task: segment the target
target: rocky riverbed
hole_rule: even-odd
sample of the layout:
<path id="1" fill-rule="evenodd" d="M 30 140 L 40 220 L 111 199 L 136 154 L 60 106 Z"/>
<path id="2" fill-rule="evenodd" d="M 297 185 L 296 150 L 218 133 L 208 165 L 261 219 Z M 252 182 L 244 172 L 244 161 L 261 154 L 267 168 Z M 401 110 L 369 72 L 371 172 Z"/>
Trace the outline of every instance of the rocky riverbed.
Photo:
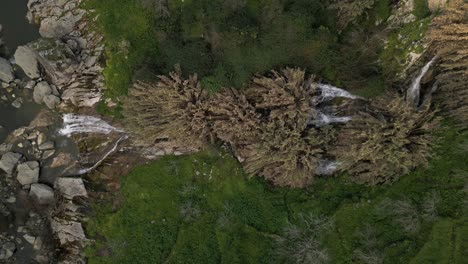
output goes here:
<path id="1" fill-rule="evenodd" d="M 7 47 L 4 41 L 0 39 L 0 143 L 0 263 L 85 263 L 83 250 L 87 242 L 84 224 L 89 207 L 88 202 L 88 193 L 80 171 L 95 169 L 102 161 L 119 148 L 123 138 L 118 128 L 103 134 L 99 131 L 85 131 L 75 130 L 69 133 L 58 133 L 63 124 L 63 113 L 78 112 L 85 115 L 94 115 L 93 106 L 101 100 L 101 95 L 104 88 L 101 61 L 103 49 L 102 37 L 96 33 L 88 31 L 88 17 L 86 11 L 80 8 L 81 0 L 64 1 L 60 0 L 28 0 L 27 5 L 28 14 L 21 14 L 29 23 L 38 25 L 41 38 L 13 47 Z M 0 25 L 0 33 L 8 26 L 14 25 Z"/>

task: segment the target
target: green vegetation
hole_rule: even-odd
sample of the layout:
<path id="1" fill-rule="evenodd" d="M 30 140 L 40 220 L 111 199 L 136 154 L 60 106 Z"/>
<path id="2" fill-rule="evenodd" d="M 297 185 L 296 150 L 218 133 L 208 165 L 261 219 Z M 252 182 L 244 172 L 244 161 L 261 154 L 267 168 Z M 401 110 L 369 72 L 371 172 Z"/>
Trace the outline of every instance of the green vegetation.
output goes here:
<path id="1" fill-rule="evenodd" d="M 294 257 L 306 257 L 299 254 L 304 236 L 311 238 L 307 253 L 323 256 L 332 263 L 463 263 L 462 257 L 468 246 L 466 239 L 467 227 L 462 208 L 466 198 L 463 188 L 467 185 L 468 171 L 464 152 L 458 147 L 468 141 L 468 136 L 460 134 L 455 130 L 447 128 L 445 141 L 439 146 L 439 156 L 433 160 L 429 168 L 419 168 L 391 186 L 366 187 L 347 182 L 341 177 L 329 179 L 318 179 L 315 185 L 307 190 L 275 188 L 257 178 L 249 178 L 228 152 L 212 150 L 192 155 L 178 157 L 170 156 L 138 168 L 124 178 L 121 193 L 123 204 L 117 212 L 111 211 L 106 200 L 95 204 L 96 214 L 88 226 L 90 232 L 99 242 L 87 250 L 91 263 L 283 263 L 284 253 L 294 253 Z M 373 258 L 384 262 L 369 262 Z"/>
<path id="2" fill-rule="evenodd" d="M 358 18 L 370 16 L 372 21 L 384 21 L 389 15 L 389 0 L 367 1 L 364 7 L 366 12 L 359 12 L 347 18 L 348 22 L 356 20 L 359 25 L 355 27 L 348 27 L 341 35 L 335 24 L 335 10 L 328 7 L 328 0 L 313 1 L 305 0 L 288 1 L 270 0 L 227 1 L 217 0 L 184 1 L 176 0 L 163 1 L 159 0 L 86 0 L 87 8 L 95 10 L 99 16 L 98 30 L 102 31 L 106 39 L 107 64 L 105 73 L 108 95 L 113 98 L 126 94 L 135 72 L 143 67 L 151 68 L 158 74 L 167 74 L 178 63 L 185 73 L 197 73 L 208 89 L 216 91 L 222 86 L 240 88 L 256 73 L 262 74 L 274 69 L 292 65 L 303 68 L 336 84 L 355 89 L 366 86 L 368 78 L 380 76 L 381 69 L 373 63 L 377 61 L 377 54 L 384 43 L 378 38 L 369 38 L 378 28 L 375 22 Z"/>
<path id="3" fill-rule="evenodd" d="M 397 75 L 402 73 L 405 69 L 405 65 L 408 65 L 409 61 L 411 61 L 411 54 L 416 55 L 420 55 L 424 49 L 421 41 L 423 37 L 428 29 L 431 19 L 430 17 L 404 25 L 401 29 L 397 30 L 390 35 L 388 42 L 384 50 L 380 55 L 382 66 L 384 70 L 383 74 L 389 78 L 393 78 Z"/>
<path id="4" fill-rule="evenodd" d="M 138 82 L 123 106 L 127 114 L 146 140 L 167 134 L 190 145 L 206 145 L 207 139 L 218 139 L 231 146 L 239 157 L 246 155 L 246 173 L 226 149 L 214 147 L 193 155 L 169 156 L 137 168 L 122 179 L 122 188 L 114 197 L 122 202 L 118 208 L 110 208 L 108 200 L 97 201 L 87 229 L 96 242 L 86 250 L 90 263 L 382 263 L 463 263 L 468 246 L 467 236 L 466 187 L 468 183 L 468 167 L 466 160 L 468 137 L 449 124 L 439 131 L 432 126 L 433 111 L 413 111 L 402 98 L 382 96 L 365 105 L 366 111 L 359 109 L 359 120 L 340 131 L 313 129 L 307 124 L 314 93 L 303 88 L 308 86 L 302 71 L 272 74 L 262 77 L 267 71 L 295 65 L 366 97 L 380 96 L 405 68 L 412 53 L 422 53 L 422 41 L 431 19 L 426 0 L 416 0 L 414 14 L 418 20 L 397 29 L 385 30 L 393 0 L 331 1 L 337 5 L 330 9 L 330 1 L 290 0 L 87 0 L 88 7 L 97 10 L 99 27 L 106 37 L 107 64 L 105 75 L 110 96 L 115 99 L 127 94 L 132 79 L 141 80 L 140 75 L 151 76 L 148 83 Z M 279 187 L 247 173 L 259 174 L 278 184 L 303 187 L 312 181 L 311 171 L 315 169 L 320 158 L 331 158 L 356 164 L 348 174 L 313 178 L 314 184 L 301 189 Z M 177 64 L 186 73 L 198 73 L 199 79 L 174 74 L 157 83 L 150 79 L 157 74 L 166 75 Z M 354 145 L 354 149 L 335 149 L 314 153 L 313 143 L 325 149 L 330 141 L 342 147 Z M 121 110 L 99 105 L 100 112 L 119 116 Z M 395 182 L 391 185 L 366 186 L 355 182 L 352 178 L 369 183 Z M 431 136 L 439 132 L 441 141 L 436 143 Z M 428 148 L 432 143 L 439 144 L 435 152 Z M 338 108 L 343 101 L 339 100 L 332 106 Z M 363 142 L 348 142 L 360 137 Z"/>

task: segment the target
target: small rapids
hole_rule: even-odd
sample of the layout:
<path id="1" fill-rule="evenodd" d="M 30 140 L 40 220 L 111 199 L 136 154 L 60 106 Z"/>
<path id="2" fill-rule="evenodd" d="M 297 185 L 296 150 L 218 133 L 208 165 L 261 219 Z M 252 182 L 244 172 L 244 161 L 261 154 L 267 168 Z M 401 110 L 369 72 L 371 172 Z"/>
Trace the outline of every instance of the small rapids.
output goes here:
<path id="1" fill-rule="evenodd" d="M 417 107 L 419 105 L 420 99 L 420 95 L 421 81 L 422 79 L 426 74 L 434 63 L 437 58 L 437 56 L 435 56 L 422 68 L 420 74 L 413 80 L 411 85 L 407 92 L 407 100 L 412 103 Z"/>
<path id="2" fill-rule="evenodd" d="M 335 98 L 339 97 L 343 98 L 356 99 L 361 98 L 359 97 L 354 95 L 345 90 L 342 89 L 328 84 L 318 84 L 317 86 L 321 91 L 321 96 L 323 101 L 329 101 L 334 99 Z"/>
<path id="3" fill-rule="evenodd" d="M 352 120 L 352 117 L 348 116 L 342 117 L 338 117 L 331 115 L 326 114 L 320 111 L 318 111 L 316 117 L 308 123 L 319 127 L 333 123 L 344 123 L 348 122 Z"/>
<path id="4" fill-rule="evenodd" d="M 63 119 L 64 125 L 62 129 L 59 130 L 59 134 L 66 136 L 70 136 L 76 133 L 89 133 L 108 134 L 112 132 L 125 132 L 122 130 L 114 127 L 109 124 L 101 119 L 96 117 L 80 115 L 68 114 L 64 114 Z"/>

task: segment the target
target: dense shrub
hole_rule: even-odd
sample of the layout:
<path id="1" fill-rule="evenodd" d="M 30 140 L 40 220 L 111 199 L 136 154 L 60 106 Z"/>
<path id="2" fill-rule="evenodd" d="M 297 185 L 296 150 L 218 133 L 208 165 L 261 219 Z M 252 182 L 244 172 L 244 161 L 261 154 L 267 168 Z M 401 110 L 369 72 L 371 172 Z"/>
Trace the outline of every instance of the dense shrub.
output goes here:
<path id="1" fill-rule="evenodd" d="M 434 19 L 431 25 L 430 36 L 433 42 L 432 48 L 439 56 L 441 61 L 439 64 L 439 71 L 436 77 L 437 80 L 438 90 L 435 96 L 435 100 L 440 103 L 446 115 L 458 121 L 459 126 L 463 128 L 468 128 L 468 57 L 468 49 L 466 44 L 468 40 L 466 33 L 468 30 L 468 3 L 461 1 L 453 1 L 450 8 L 444 11 L 442 15 Z"/>
<path id="2" fill-rule="evenodd" d="M 343 168 L 352 175 L 355 180 L 369 184 L 389 183 L 401 176 L 406 174 L 412 169 L 418 166 L 427 164 L 428 159 L 431 155 L 431 148 L 434 143 L 433 133 L 438 126 L 439 118 L 434 118 L 435 112 L 428 107 L 422 110 L 417 110 L 402 97 L 396 94 L 389 94 L 371 101 L 369 108 L 371 112 L 363 112 L 352 122 L 348 123 L 340 132 L 333 152 L 337 155 L 338 159 L 343 162 Z"/>
<path id="3" fill-rule="evenodd" d="M 150 144 L 155 142 L 159 139 L 169 138 L 178 142 L 183 146 L 191 147 L 196 149 L 201 147 L 208 132 L 209 134 L 204 111 L 207 95 L 206 91 L 201 88 L 196 75 L 190 76 L 188 80 L 182 78 L 180 71 L 177 70 L 168 76 L 160 76 L 160 80 L 153 84 L 138 82 L 135 84 L 124 104 L 124 114 L 126 123 L 130 130 L 143 142 Z"/>

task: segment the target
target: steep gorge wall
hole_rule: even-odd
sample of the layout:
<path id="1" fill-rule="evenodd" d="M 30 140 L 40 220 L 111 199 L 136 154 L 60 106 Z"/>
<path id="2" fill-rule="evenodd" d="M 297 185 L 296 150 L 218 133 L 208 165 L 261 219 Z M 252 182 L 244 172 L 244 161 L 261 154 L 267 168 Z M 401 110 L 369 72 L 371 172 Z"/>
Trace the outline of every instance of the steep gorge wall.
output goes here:
<path id="1" fill-rule="evenodd" d="M 462 0 L 458 0 L 452 2 L 448 8 L 444 10 L 442 15 L 434 19 L 431 26 L 430 37 L 432 41 L 432 48 L 434 53 L 438 55 L 440 59 L 439 66 L 439 72 L 436 77 L 436 81 L 438 85 L 438 90 L 435 96 L 436 101 L 439 102 L 445 114 L 457 121 L 464 128 L 468 128 L 468 3 Z"/>

